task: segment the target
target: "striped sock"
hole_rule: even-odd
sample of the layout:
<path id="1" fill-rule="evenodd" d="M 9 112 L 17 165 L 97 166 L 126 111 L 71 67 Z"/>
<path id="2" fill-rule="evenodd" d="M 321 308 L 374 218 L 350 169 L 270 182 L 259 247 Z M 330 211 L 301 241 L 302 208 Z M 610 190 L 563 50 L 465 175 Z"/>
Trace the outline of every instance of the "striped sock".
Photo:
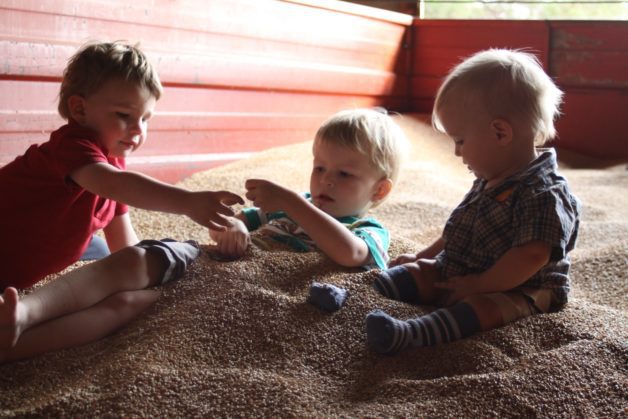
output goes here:
<path id="1" fill-rule="evenodd" d="M 391 299 L 415 304 L 419 303 L 419 296 L 415 281 L 411 273 L 403 266 L 397 266 L 389 269 L 380 271 L 372 286 L 381 294 Z"/>
<path id="2" fill-rule="evenodd" d="M 438 309 L 426 315 L 406 321 L 397 320 L 380 310 L 373 311 L 367 315 L 366 321 L 367 337 L 368 343 L 376 352 L 393 354 L 412 346 L 429 346 L 454 341 L 471 335 L 481 330 L 479 320 L 472 306 L 466 303 L 459 303 L 451 307 Z"/>

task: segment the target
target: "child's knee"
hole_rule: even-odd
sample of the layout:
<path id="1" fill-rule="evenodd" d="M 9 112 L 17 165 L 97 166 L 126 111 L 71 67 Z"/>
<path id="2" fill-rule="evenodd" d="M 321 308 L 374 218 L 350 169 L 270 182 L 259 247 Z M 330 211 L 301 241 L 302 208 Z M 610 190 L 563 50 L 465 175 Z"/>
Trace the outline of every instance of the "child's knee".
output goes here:
<path id="1" fill-rule="evenodd" d="M 181 242 L 169 239 L 161 240 L 144 240 L 134 246 L 148 253 L 149 267 L 149 275 L 153 283 L 163 284 L 181 278 L 189 266 L 200 254 L 199 244 L 192 240 Z"/>
<path id="2" fill-rule="evenodd" d="M 129 246 L 119 250 L 116 254 L 116 262 L 117 266 L 122 266 L 127 271 L 137 272 L 142 271 L 146 269 L 147 253 L 145 249 L 134 246 Z"/>

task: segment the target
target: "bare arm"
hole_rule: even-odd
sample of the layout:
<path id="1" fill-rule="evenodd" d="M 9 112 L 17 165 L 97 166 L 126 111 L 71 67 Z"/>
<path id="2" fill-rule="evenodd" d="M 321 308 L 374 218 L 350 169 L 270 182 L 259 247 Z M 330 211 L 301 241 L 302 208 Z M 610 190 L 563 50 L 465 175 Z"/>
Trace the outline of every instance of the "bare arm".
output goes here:
<path id="1" fill-rule="evenodd" d="M 535 241 L 511 249 L 498 259 L 492 267 L 480 274 L 455 277 L 447 281 L 434 284 L 439 288 L 451 290 L 457 299 L 470 295 L 483 293 L 502 292 L 510 290 L 520 286 L 549 262 L 551 249 L 549 244 L 539 241 Z"/>
<path id="2" fill-rule="evenodd" d="M 326 255 L 340 265 L 352 267 L 365 265 L 370 257 L 369 249 L 364 240 L 358 237 L 354 234 L 342 224 L 328 214 L 322 211 L 297 194 L 295 199 L 286 207 L 285 211 L 295 222 L 299 224 L 308 235 Z"/>
<path id="3" fill-rule="evenodd" d="M 337 263 L 344 266 L 360 266 L 366 264 L 370 257 L 368 246 L 363 240 L 356 236 L 342 224 L 328 214 L 317 208 L 297 193 L 269 181 L 251 179 L 246 181 L 247 197 L 265 212 L 283 211 L 302 228 L 316 244 L 320 250 Z"/>
<path id="4" fill-rule="evenodd" d="M 244 202 L 239 196 L 225 191 L 213 192 L 209 191 L 193 192 L 162 182 L 140 173 L 120 170 L 106 163 L 96 163 L 81 167 L 72 174 L 72 179 L 82 187 L 97 195 L 101 196 L 139 208 L 170 213 L 186 215 L 196 222 L 206 227 L 221 230 L 230 223 L 225 217 L 232 216 L 233 212 L 228 205 Z"/>
<path id="5" fill-rule="evenodd" d="M 539 241 L 535 241 L 511 249 L 502 256 L 491 268 L 479 275 L 476 287 L 477 291 L 483 293 L 505 291 L 515 288 L 526 281 L 549 262 L 551 249 L 549 244 Z"/>
<path id="6" fill-rule="evenodd" d="M 125 247 L 133 245 L 139 241 L 133 227 L 128 213 L 115 217 L 110 223 L 110 224 L 103 229 L 104 231 L 108 246 L 112 253 L 117 251 Z"/>
<path id="7" fill-rule="evenodd" d="M 428 247 L 420 251 L 415 254 L 410 253 L 402 254 L 398 256 L 389 263 L 389 267 L 393 267 L 407 263 L 411 263 L 415 262 L 420 259 L 434 259 L 444 248 L 444 241 L 442 235 Z"/>
<path id="8" fill-rule="evenodd" d="M 416 259 L 434 259 L 438 254 L 444 250 L 444 240 L 441 235 L 439 238 L 434 241 L 431 245 L 416 254 Z"/>

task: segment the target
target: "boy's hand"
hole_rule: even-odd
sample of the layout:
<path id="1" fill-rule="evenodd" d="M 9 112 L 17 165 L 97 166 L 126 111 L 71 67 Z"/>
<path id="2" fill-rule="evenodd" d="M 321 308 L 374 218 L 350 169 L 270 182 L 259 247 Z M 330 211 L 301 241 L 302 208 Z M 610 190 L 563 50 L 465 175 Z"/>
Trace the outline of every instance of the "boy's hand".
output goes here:
<path id="1" fill-rule="evenodd" d="M 477 293 L 476 287 L 479 275 L 470 274 L 470 275 L 452 277 L 446 281 L 439 281 L 434 283 L 434 287 L 445 291 L 449 292 L 445 305 L 448 306 L 458 302 L 466 297 Z"/>
<path id="2" fill-rule="evenodd" d="M 270 181 L 258 179 L 249 179 L 244 183 L 247 190 L 246 195 L 247 199 L 251 200 L 255 206 L 260 208 L 265 212 L 288 211 L 291 199 L 299 195 L 290 190 Z"/>
<path id="3" fill-rule="evenodd" d="M 236 204 L 244 204 L 244 200 L 236 194 L 226 191 L 219 191 L 215 192 L 207 191 L 202 192 L 192 192 L 191 197 L 186 214 L 194 221 L 212 230 L 223 231 L 232 226 L 232 224 L 228 217 L 232 217 L 234 213 L 230 206 Z"/>
<path id="4" fill-rule="evenodd" d="M 236 218 L 230 218 L 231 227 L 224 231 L 209 230 L 209 235 L 217 243 L 217 250 L 220 255 L 227 258 L 234 259 L 240 258 L 245 252 L 250 243 L 250 234 L 245 224 L 240 220 Z"/>
<path id="5" fill-rule="evenodd" d="M 412 263 L 417 261 L 418 259 L 416 255 L 417 254 L 407 253 L 406 254 L 402 254 L 398 256 L 389 262 L 388 267 L 391 268 L 395 266 L 402 265 L 408 263 Z"/>

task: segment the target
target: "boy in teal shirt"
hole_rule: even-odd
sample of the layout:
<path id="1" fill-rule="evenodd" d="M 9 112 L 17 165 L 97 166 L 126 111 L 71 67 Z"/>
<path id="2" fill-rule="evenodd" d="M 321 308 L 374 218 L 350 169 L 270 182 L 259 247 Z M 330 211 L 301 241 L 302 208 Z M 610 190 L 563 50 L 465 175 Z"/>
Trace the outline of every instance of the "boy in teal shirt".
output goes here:
<path id="1" fill-rule="evenodd" d="M 389 235 L 387 230 L 372 217 L 365 217 L 368 210 L 380 204 L 389 194 L 398 176 L 401 160 L 407 145 L 407 139 L 400 127 L 384 112 L 372 109 L 344 110 L 334 115 L 319 128 L 313 143 L 313 167 L 310 179 L 310 191 L 306 194 L 295 192 L 267 180 L 251 179 L 246 181 L 247 196 L 257 208 L 246 208 L 236 215 L 233 227 L 224 232 L 210 231 L 211 237 L 216 242 L 219 253 L 226 257 L 237 258 L 243 255 L 251 241 L 250 231 L 258 229 L 262 232 L 256 239 L 268 237 L 287 244 L 296 250 L 305 251 L 319 249 L 339 265 L 350 267 L 385 268 L 388 258 Z"/>

